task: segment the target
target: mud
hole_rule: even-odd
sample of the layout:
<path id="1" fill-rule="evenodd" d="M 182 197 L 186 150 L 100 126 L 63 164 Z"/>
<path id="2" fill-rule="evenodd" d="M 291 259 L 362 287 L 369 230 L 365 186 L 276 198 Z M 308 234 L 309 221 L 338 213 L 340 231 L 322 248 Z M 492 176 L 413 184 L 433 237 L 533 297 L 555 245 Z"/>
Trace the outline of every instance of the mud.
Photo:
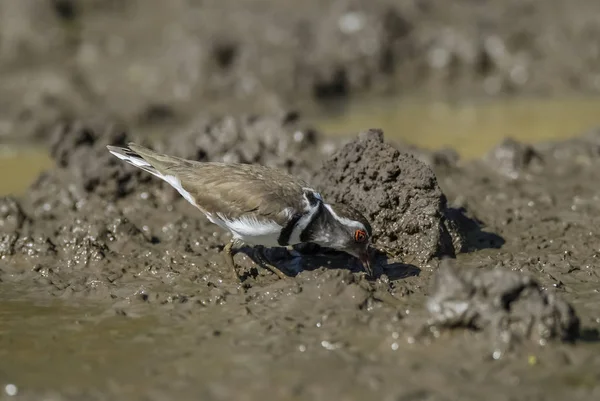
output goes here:
<path id="1" fill-rule="evenodd" d="M 0 67 L 5 78 L 0 83 L 0 136 L 13 139 L 42 138 L 45 131 L 62 118 L 103 115 L 123 118 L 127 123 L 155 133 L 195 115 L 200 107 L 207 111 L 228 112 L 236 111 L 271 112 L 296 106 L 375 93 L 379 94 L 420 92 L 483 95 L 562 93 L 568 91 L 595 93 L 599 91 L 596 16 L 600 6 L 594 0 L 510 1 L 489 1 L 475 8 L 470 0 L 457 1 L 451 5 L 438 1 L 336 1 L 324 5 L 318 0 L 296 1 L 250 0 L 241 8 L 236 0 L 200 1 L 133 1 L 64 0 L 54 1 L 27 0 L 0 5 Z"/>
<path id="2" fill-rule="evenodd" d="M 96 294 L 100 297 L 113 296 L 111 288 L 122 294 L 133 295 L 143 287 L 145 280 L 169 281 L 168 277 L 179 272 L 176 264 L 197 266 L 205 279 L 209 273 L 226 276 L 229 272 L 221 272 L 222 266 L 211 263 L 211 257 L 218 255 L 218 248 L 229 240 L 194 209 L 190 207 L 169 187 L 164 186 L 145 174 L 126 168 L 107 152 L 106 145 L 123 145 L 131 139 L 118 124 L 99 124 L 76 122 L 58 125 L 53 133 L 51 152 L 59 169 L 43 174 L 32 187 L 21 205 L 8 198 L 3 202 L 3 256 L 26 256 L 35 264 L 33 280 L 48 283 L 54 294 L 77 293 Z M 243 118 L 238 120 L 228 117 L 216 122 L 195 122 L 167 146 L 163 151 L 199 160 L 219 160 L 260 163 L 285 168 L 291 172 L 310 171 L 303 155 L 310 151 L 312 156 L 306 160 L 316 160 L 321 141 L 312 130 L 296 128 L 287 115 L 279 119 Z M 193 281 L 201 280 L 198 272 L 182 267 L 181 273 Z M 146 261 L 142 264 L 130 265 L 139 256 Z M 282 130 L 288 132 L 282 137 Z"/>
<path id="3" fill-rule="evenodd" d="M 104 147 L 138 139 L 120 125 L 78 121 L 54 127 L 52 153 L 58 167 L 43 174 L 22 199 L 2 198 L 0 281 L 4 296 L 39 303 L 52 298 L 96 313 L 86 318 L 82 336 L 99 354 L 78 351 L 66 362 L 88 368 L 58 375 L 48 359 L 26 369 L 35 358 L 13 354 L 1 370 L 8 383 L 18 383 L 26 400 L 49 394 L 57 399 L 112 399 L 123 394 L 134 400 L 153 397 L 225 399 L 230 398 L 361 399 L 368 396 L 386 399 L 481 399 L 527 399 L 531 397 L 589 399 L 599 392 L 593 373 L 598 371 L 598 316 L 596 259 L 595 188 L 584 184 L 598 175 L 598 135 L 594 132 L 572 141 L 528 146 L 513 143 L 510 148 L 524 150 L 464 163 L 450 152 L 433 153 L 386 143 L 380 130 L 369 130 L 347 144 L 329 140 L 286 113 L 280 116 L 197 120 L 167 140 L 142 142 L 171 154 L 202 160 L 233 160 L 278 166 L 323 186 L 325 195 L 360 206 L 372 217 L 374 231 L 393 255 L 377 257 L 378 278 L 369 281 L 352 258 L 322 249 L 270 250 L 267 255 L 292 273 L 285 281 L 253 263 L 251 251 L 239 258 L 244 282 L 236 282 L 222 261 L 220 251 L 229 238 L 168 186 L 111 156 Z M 63 347 L 53 334 L 64 330 L 51 323 L 33 339 L 37 347 Z M 399 227 L 396 241 L 389 241 L 392 225 L 406 218 L 421 220 L 425 215 L 427 224 L 415 224 L 408 238 Z M 467 302 L 466 312 L 450 317 L 433 307 L 436 324 L 431 325 L 427 304 L 456 312 L 456 300 Z M 438 270 L 441 256 L 455 256 L 463 271 Z M 492 157 L 497 156 L 519 174 L 504 174 Z M 469 331 L 439 331 L 439 327 L 464 323 Z M 422 327 L 435 327 L 432 340 L 421 341 Z M 2 341 L 15 342 L 21 329 L 7 332 Z M 522 153 L 539 155 L 539 162 L 524 163 Z M 458 247 L 444 231 L 456 233 L 465 246 Z M 423 239 L 425 253 L 417 248 L 412 237 Z M 132 368 L 107 370 L 111 364 Z M 121 352 L 103 351 L 107 346 Z M 539 386 L 549 380 L 555 385 Z"/>
<path id="4" fill-rule="evenodd" d="M 326 161 L 316 178 L 325 196 L 338 202 L 345 202 L 362 210 L 374 227 L 373 237 L 375 245 L 394 255 L 423 264 L 429 262 L 432 258 L 446 255 L 455 256 L 456 252 L 462 250 L 464 239 L 459 229 L 459 221 L 447 221 L 454 216 L 448 211 L 446 198 L 439 187 L 435 176 L 430 167 L 408 153 L 402 153 L 385 142 L 382 130 L 370 130 L 360 134 L 360 140 L 347 144 Z"/>
<path id="5" fill-rule="evenodd" d="M 23 195 L 0 197 L 0 397 L 28 400 L 279 399 L 310 400 L 587 400 L 600 398 L 600 305 L 598 264 L 600 236 L 600 130 L 591 130 L 571 140 L 528 144 L 509 139 L 481 158 L 463 161 L 455 150 L 429 151 L 391 140 L 398 136 L 356 123 L 351 139 L 332 138 L 316 130 L 289 106 L 309 113 L 367 94 L 503 95 L 598 92 L 597 0 L 453 2 L 431 1 L 295 1 L 247 0 L 241 8 L 238 1 L 0 1 L 0 137 L 4 143 L 37 141 L 48 147 L 55 166 L 42 173 Z M 251 248 L 237 257 L 243 281 L 234 281 L 219 252 L 230 237 L 208 221 L 168 185 L 108 154 L 106 145 L 123 145 L 132 141 L 187 159 L 258 163 L 281 168 L 318 185 L 326 196 L 362 209 L 374 223 L 376 277 L 368 280 L 353 257 L 314 247 L 260 250 L 291 276 L 284 281 L 254 263 Z M 460 270 L 440 267 L 442 257 L 451 257 Z"/>
<path id="6" fill-rule="evenodd" d="M 503 343 L 509 346 L 518 341 L 531 340 L 544 344 L 549 340 L 557 339 L 571 342 L 579 337 L 580 322 L 573 309 L 570 305 L 544 289 L 532 278 L 519 273 L 500 269 L 462 269 L 452 266 L 446 258 L 433 280 L 432 292 L 426 306 L 433 317 L 429 323 L 430 328 L 437 326 L 453 328 L 464 327 L 479 330 L 490 328 L 497 346 Z"/>

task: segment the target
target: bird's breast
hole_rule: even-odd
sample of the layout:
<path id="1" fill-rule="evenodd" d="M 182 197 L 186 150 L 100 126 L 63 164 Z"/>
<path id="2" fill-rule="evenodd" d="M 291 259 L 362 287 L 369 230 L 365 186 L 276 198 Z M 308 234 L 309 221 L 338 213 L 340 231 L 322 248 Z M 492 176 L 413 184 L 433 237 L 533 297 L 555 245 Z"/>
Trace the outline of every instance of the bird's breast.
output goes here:
<path id="1" fill-rule="evenodd" d="M 272 247 L 279 246 L 278 239 L 283 227 L 273 220 L 263 219 L 254 215 L 243 216 L 236 219 L 228 219 L 221 215 L 217 214 L 209 218 L 212 222 L 230 231 L 234 237 L 241 240 L 248 245 L 260 245 L 268 247 Z"/>

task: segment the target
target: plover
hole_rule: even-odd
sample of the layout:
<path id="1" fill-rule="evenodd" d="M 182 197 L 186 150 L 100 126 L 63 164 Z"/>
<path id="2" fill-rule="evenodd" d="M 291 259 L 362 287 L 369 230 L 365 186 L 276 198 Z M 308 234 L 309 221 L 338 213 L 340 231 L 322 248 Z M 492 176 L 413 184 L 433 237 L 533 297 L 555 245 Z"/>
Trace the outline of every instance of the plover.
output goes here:
<path id="1" fill-rule="evenodd" d="M 372 274 L 369 258 L 369 248 L 372 231 L 368 220 L 354 208 L 341 203 L 327 204 L 320 193 L 303 180 L 273 168 L 253 164 L 192 161 L 159 153 L 131 142 L 127 148 L 108 146 L 108 150 L 118 158 L 167 182 L 174 188 L 190 203 L 204 213 L 209 221 L 232 233 L 232 239 L 223 249 L 226 262 L 238 278 L 233 256 L 242 245 L 261 245 L 265 247 L 283 247 L 304 243 L 310 243 L 344 252 L 360 259 L 368 275 Z M 263 258 L 261 262 L 281 278 L 286 278 L 286 275 Z"/>

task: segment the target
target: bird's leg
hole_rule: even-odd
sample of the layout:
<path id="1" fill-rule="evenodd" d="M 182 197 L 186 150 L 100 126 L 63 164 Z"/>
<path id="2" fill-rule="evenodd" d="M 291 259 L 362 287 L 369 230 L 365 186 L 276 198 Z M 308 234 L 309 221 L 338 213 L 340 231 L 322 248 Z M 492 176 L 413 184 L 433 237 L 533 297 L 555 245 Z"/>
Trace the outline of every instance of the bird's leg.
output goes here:
<path id="1" fill-rule="evenodd" d="M 237 239 L 232 239 L 223 249 L 223 254 L 225 262 L 229 267 L 232 271 L 236 280 L 241 280 L 237 272 L 234 260 L 234 257 L 238 250 L 240 243 Z"/>
<path id="2" fill-rule="evenodd" d="M 277 267 L 271 264 L 266 258 L 263 254 L 261 250 L 255 248 L 255 250 L 254 254 L 262 266 L 266 268 L 276 275 L 281 279 L 288 279 L 289 277 L 282 271 Z"/>

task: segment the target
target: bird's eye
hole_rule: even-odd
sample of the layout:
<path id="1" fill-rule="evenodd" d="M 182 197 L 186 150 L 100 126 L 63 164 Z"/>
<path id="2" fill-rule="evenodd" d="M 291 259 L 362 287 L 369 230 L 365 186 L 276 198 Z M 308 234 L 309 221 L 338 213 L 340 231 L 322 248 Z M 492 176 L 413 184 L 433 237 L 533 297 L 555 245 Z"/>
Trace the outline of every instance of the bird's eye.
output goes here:
<path id="1" fill-rule="evenodd" d="M 359 243 L 366 241 L 367 237 L 367 233 L 363 230 L 359 229 L 355 231 L 354 236 L 355 241 Z"/>

